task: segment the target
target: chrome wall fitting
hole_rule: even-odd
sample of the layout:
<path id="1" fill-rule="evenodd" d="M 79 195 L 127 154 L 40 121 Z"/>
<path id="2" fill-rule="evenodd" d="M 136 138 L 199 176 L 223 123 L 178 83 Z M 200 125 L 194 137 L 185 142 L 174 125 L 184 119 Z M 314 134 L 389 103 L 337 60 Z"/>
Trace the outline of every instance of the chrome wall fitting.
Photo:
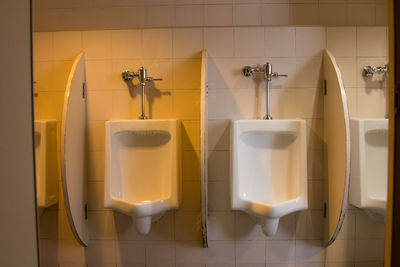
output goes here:
<path id="1" fill-rule="evenodd" d="M 272 117 L 270 113 L 270 84 L 272 80 L 273 77 L 288 77 L 288 75 L 286 74 L 281 74 L 272 71 L 272 64 L 268 62 L 261 67 L 256 67 L 246 66 L 243 68 L 243 72 L 244 76 L 249 77 L 253 76 L 253 74 L 264 74 L 264 80 L 267 81 L 267 90 L 266 111 L 267 109 L 266 114 L 263 118 L 265 120 L 272 120 Z"/>
<path id="2" fill-rule="evenodd" d="M 377 66 L 379 67 L 373 66 L 365 66 L 362 71 L 362 76 L 365 78 L 372 78 L 374 74 L 385 74 L 385 76 L 388 72 L 388 65 L 384 65 L 386 66 Z"/>
<path id="3" fill-rule="evenodd" d="M 137 77 L 142 87 L 142 105 L 141 114 L 138 118 L 142 120 L 148 119 L 147 118 L 144 113 L 144 109 L 145 101 L 144 102 L 145 94 L 145 88 L 146 82 L 157 81 L 164 80 L 161 78 L 154 78 L 147 75 L 147 69 L 142 66 L 137 72 L 132 72 L 128 70 L 125 71 L 121 73 L 122 78 L 125 82 L 129 82 L 133 80 L 133 78 Z"/>

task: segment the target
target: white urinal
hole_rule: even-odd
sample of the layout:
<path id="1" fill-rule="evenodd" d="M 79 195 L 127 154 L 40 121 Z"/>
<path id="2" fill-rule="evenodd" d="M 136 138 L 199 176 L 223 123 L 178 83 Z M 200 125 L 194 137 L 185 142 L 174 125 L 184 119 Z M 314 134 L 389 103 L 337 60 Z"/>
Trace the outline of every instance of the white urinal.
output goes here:
<path id="1" fill-rule="evenodd" d="M 58 201 L 58 188 L 57 139 L 56 132 L 57 134 L 57 127 L 56 120 L 35 120 L 35 145 L 36 167 L 36 176 L 37 198 L 37 203 L 40 214 L 46 208 L 57 203 Z"/>
<path id="2" fill-rule="evenodd" d="M 388 119 L 367 119 L 353 118 L 350 120 L 351 142 L 351 162 L 349 200 L 352 205 L 362 209 L 372 218 L 379 221 L 384 221 L 386 213 L 388 162 Z"/>
<path id="3" fill-rule="evenodd" d="M 232 129 L 231 177 L 230 184 L 231 206 L 233 210 L 242 210 L 254 217 L 261 226 L 265 235 L 270 236 L 276 233 L 280 217 L 296 211 L 307 209 L 308 205 L 307 196 L 307 164 L 305 120 L 240 120 L 233 122 Z"/>
<path id="4" fill-rule="evenodd" d="M 181 194 L 180 176 L 180 122 L 176 120 L 132 120 L 130 121 L 112 121 L 106 122 L 105 180 L 105 192 L 104 206 L 118 211 L 133 217 L 136 222 L 136 227 L 139 233 L 145 235 L 150 231 L 151 222 L 160 218 L 165 211 L 178 208 Z"/>

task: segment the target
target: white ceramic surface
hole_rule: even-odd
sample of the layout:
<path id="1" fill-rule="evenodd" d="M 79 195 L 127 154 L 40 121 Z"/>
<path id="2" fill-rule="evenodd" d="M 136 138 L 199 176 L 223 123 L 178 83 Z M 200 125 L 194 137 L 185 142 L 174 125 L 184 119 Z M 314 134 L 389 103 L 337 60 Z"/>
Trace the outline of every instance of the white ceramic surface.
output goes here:
<path id="1" fill-rule="evenodd" d="M 165 211 L 178 208 L 180 202 L 181 188 L 180 147 L 180 122 L 176 120 L 128 120 L 124 121 L 110 121 L 106 122 L 105 196 L 104 201 L 104 206 L 118 211 L 135 218 L 137 231 L 145 236 L 150 230 L 151 222 L 160 218 Z"/>
<path id="2" fill-rule="evenodd" d="M 350 203 L 357 207 L 362 209 L 373 219 L 384 222 L 386 212 L 388 163 L 388 119 L 371 119 L 353 118 L 350 120 L 351 138 L 351 162 L 350 185 L 350 190 L 349 195 Z"/>
<path id="3" fill-rule="evenodd" d="M 242 210 L 254 217 L 261 225 L 264 233 L 268 236 L 275 235 L 280 217 L 296 211 L 307 209 L 308 205 L 307 196 L 307 164 L 305 120 L 239 120 L 233 122 L 232 129 L 231 178 L 230 182 L 231 208 L 235 210 Z"/>
<path id="4" fill-rule="evenodd" d="M 46 208 L 57 203 L 58 201 L 58 189 L 57 166 L 58 168 L 57 159 L 57 136 L 56 138 L 57 127 L 56 120 L 35 120 L 35 145 L 36 167 L 37 202 L 40 213 Z"/>

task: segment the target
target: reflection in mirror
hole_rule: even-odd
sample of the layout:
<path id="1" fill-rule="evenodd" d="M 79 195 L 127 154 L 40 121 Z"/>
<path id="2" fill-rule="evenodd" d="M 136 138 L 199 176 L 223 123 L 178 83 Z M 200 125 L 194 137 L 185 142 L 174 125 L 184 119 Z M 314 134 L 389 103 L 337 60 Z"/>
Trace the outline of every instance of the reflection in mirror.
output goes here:
<path id="1" fill-rule="evenodd" d="M 56 120 L 35 120 L 34 126 L 35 130 L 35 147 L 36 163 L 37 203 L 40 216 L 44 211 L 47 208 L 58 203 L 58 181 L 57 177 L 58 173 L 57 152 L 57 127 Z"/>
<path id="2" fill-rule="evenodd" d="M 56 59 L 48 46 L 43 49 L 42 44 L 49 38 L 50 34 L 46 33 L 36 33 L 34 36 L 34 77 L 35 81 L 34 85 L 35 137 L 35 146 L 37 178 L 37 199 L 39 214 L 40 240 L 41 264 L 44 266 L 55 266 L 58 260 L 57 250 L 50 254 L 45 248 L 52 245 L 57 240 L 62 239 L 70 243 L 76 242 L 69 221 L 64 203 L 66 199 L 63 190 L 66 187 L 62 185 L 61 165 L 61 127 L 63 119 L 64 99 L 65 95 L 72 96 L 75 94 L 66 90 L 69 76 L 73 63 L 72 58 Z M 79 85 L 79 97 L 82 97 L 82 85 Z M 84 211 L 84 207 L 80 210 Z"/>

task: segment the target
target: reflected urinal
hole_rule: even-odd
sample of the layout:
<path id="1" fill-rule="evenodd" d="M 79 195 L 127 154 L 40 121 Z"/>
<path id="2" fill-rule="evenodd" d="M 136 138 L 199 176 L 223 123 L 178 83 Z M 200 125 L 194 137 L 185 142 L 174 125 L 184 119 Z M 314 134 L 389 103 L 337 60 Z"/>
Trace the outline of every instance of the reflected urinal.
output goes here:
<path id="1" fill-rule="evenodd" d="M 56 120 L 35 120 L 35 145 L 36 167 L 36 176 L 37 198 L 37 203 L 40 214 L 48 207 L 57 203 L 58 201 L 58 181 L 57 177 L 58 173 L 57 154 L 57 140 L 56 136 L 57 128 Z"/>
<path id="2" fill-rule="evenodd" d="M 128 120 L 126 121 L 110 121 L 106 123 L 105 179 L 104 206 L 121 212 L 134 218 L 138 232 L 143 235 L 147 234 L 150 230 L 151 222 L 160 218 L 165 211 L 178 208 L 180 201 L 180 146 L 180 122 L 176 120 Z"/>
<path id="3" fill-rule="evenodd" d="M 231 206 L 233 210 L 241 210 L 252 216 L 260 224 L 265 235 L 270 236 L 275 234 L 281 217 L 296 211 L 307 209 L 308 205 L 307 196 L 307 165 L 305 120 L 240 120 L 233 123 L 232 136 L 231 170 L 230 185 Z"/>
<path id="4" fill-rule="evenodd" d="M 353 118 L 350 120 L 351 140 L 351 160 L 350 181 L 349 200 L 351 204 L 364 210 L 371 218 L 382 222 L 385 220 L 386 210 L 387 188 L 388 164 L 388 119 L 369 119 Z"/>

